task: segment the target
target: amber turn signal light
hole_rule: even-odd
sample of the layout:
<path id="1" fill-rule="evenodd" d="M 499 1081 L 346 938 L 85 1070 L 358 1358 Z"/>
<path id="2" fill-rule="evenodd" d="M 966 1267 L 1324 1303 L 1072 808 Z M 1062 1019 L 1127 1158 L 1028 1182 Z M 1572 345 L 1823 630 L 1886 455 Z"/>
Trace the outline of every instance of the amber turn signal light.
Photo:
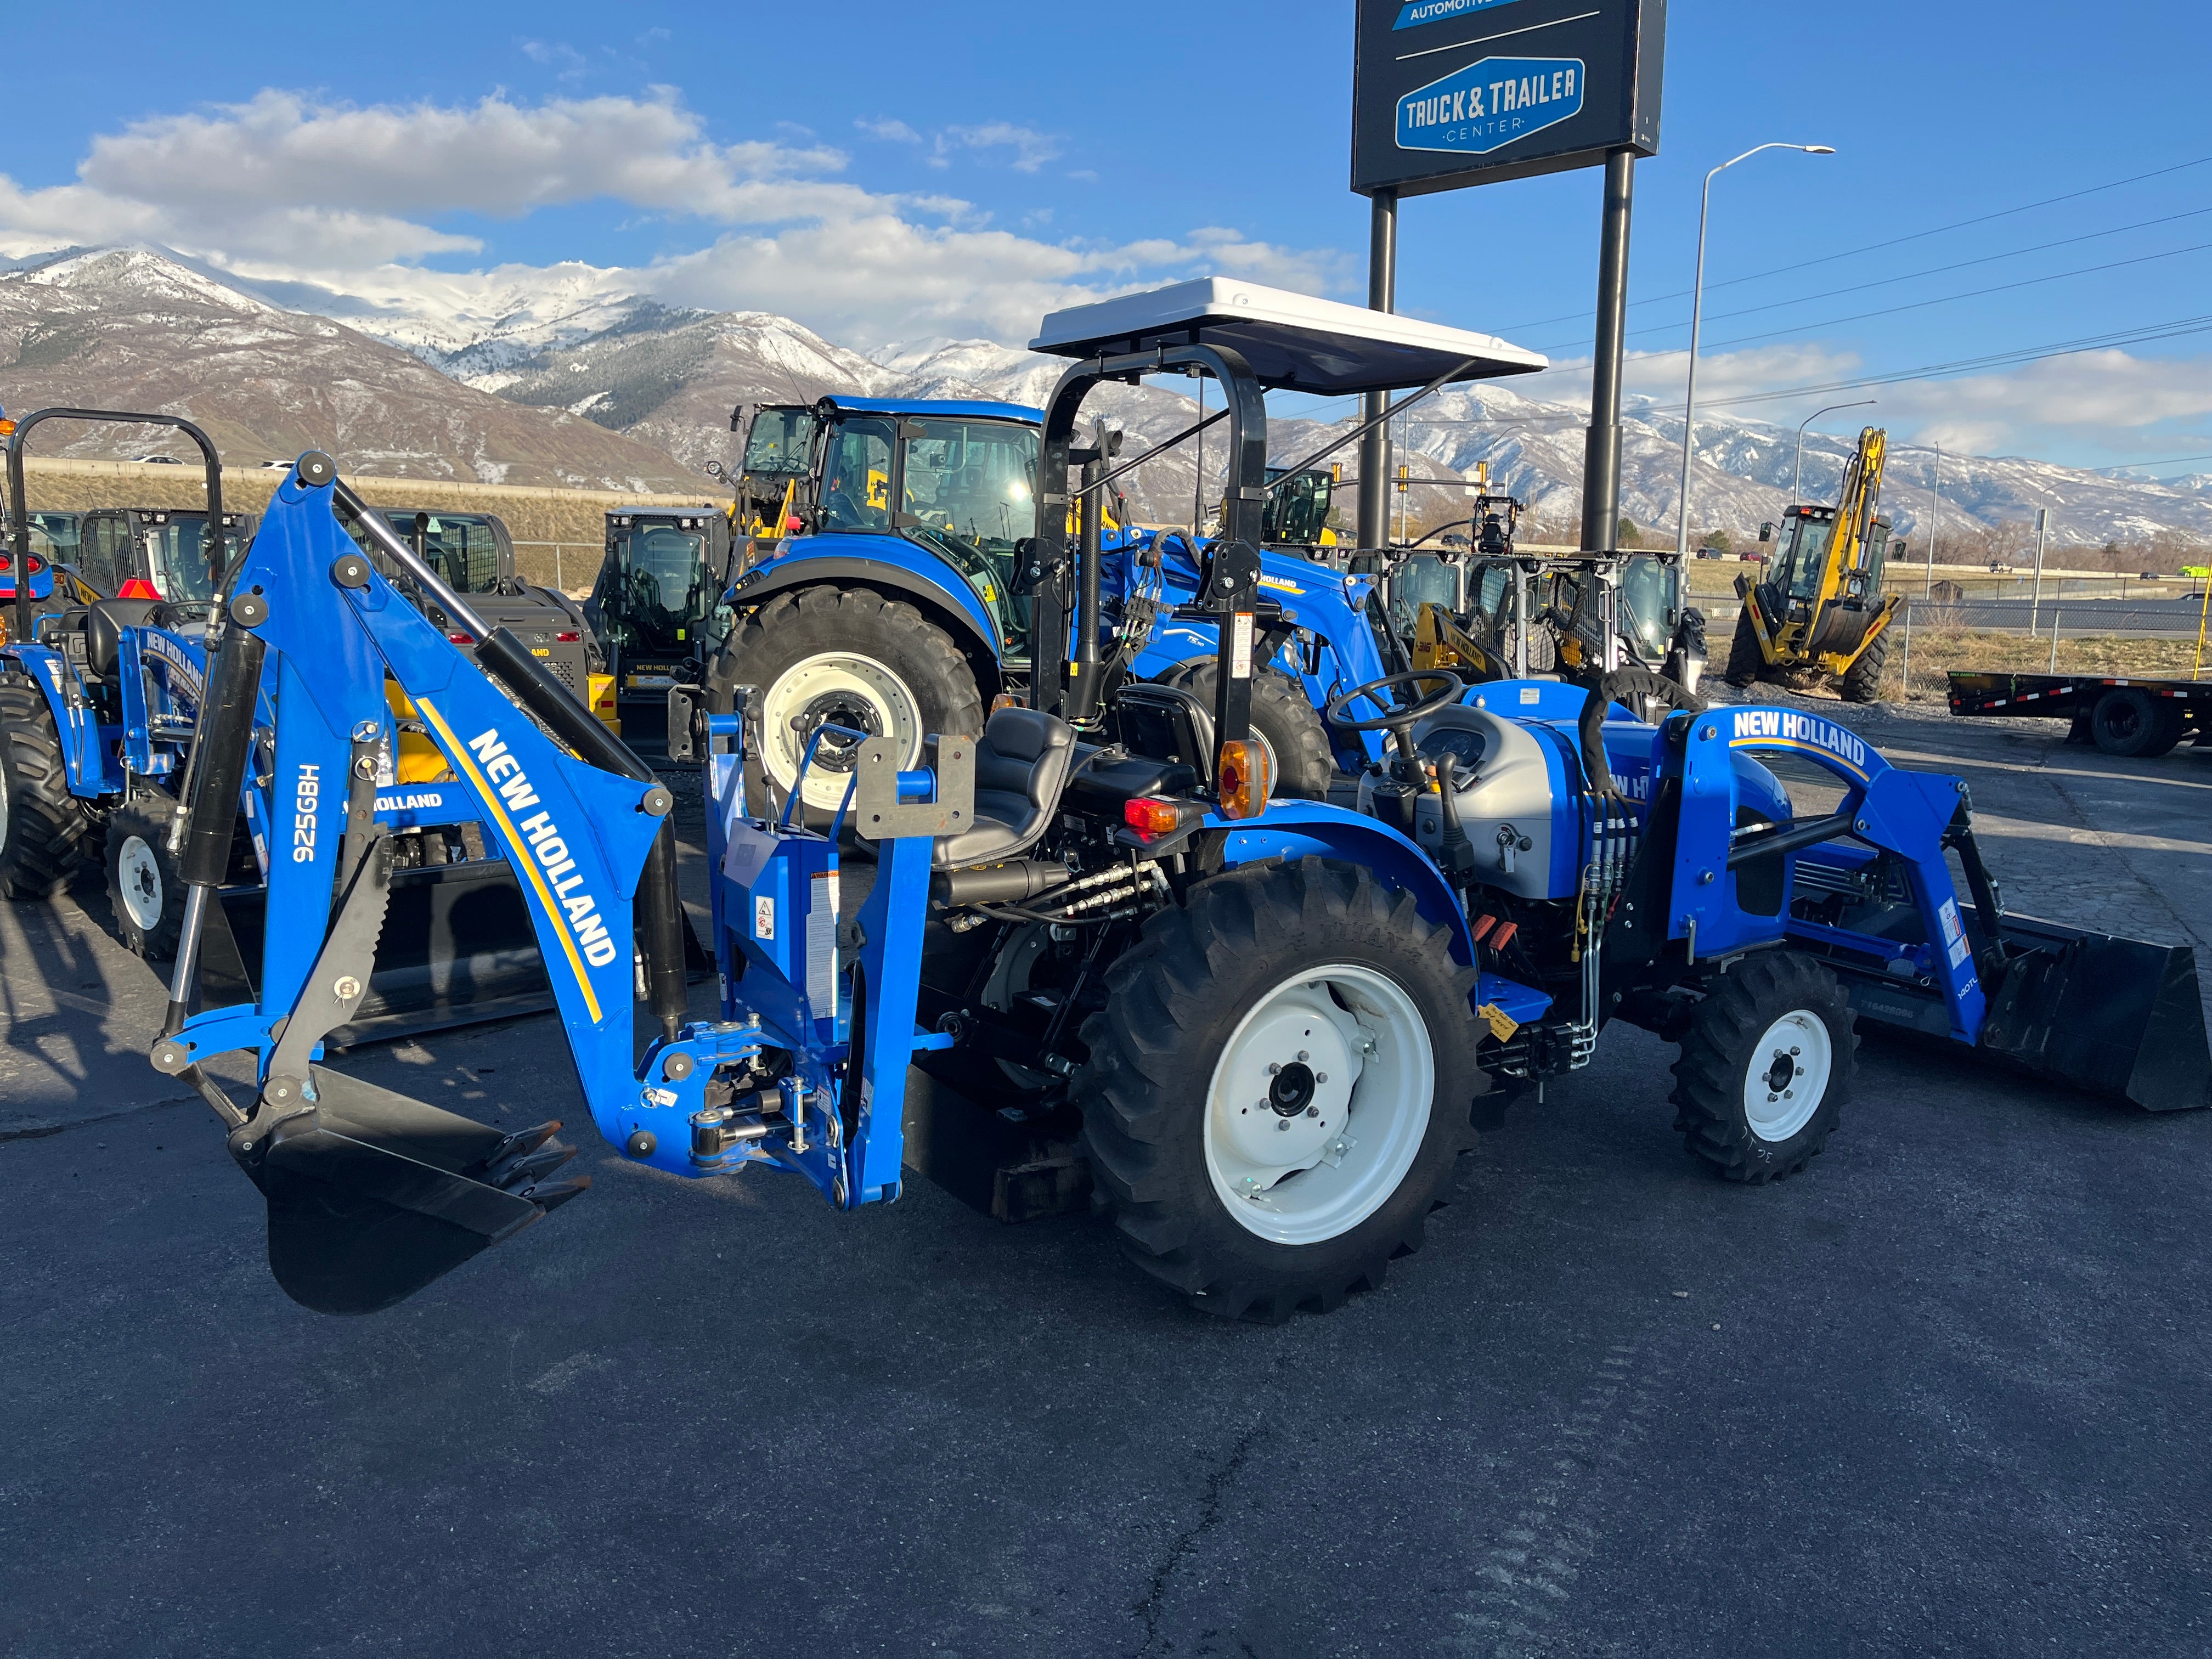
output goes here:
<path id="1" fill-rule="evenodd" d="M 1220 748 L 1217 769 L 1218 809 L 1223 817 L 1236 819 L 1253 818 L 1263 814 L 1272 787 L 1271 767 L 1267 750 L 1255 739 L 1224 742 Z"/>
<path id="2" fill-rule="evenodd" d="M 1125 823 L 1146 835 L 1162 835 L 1172 833 L 1182 826 L 1187 809 L 1175 801 L 1152 798 L 1133 798 L 1124 803 Z"/>

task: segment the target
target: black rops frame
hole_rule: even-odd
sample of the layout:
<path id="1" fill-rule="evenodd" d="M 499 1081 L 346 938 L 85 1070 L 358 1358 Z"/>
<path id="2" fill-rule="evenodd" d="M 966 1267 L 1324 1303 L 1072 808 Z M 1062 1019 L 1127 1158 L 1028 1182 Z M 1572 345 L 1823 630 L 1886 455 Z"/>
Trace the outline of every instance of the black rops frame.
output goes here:
<path id="1" fill-rule="evenodd" d="M 210 529 L 206 540 L 213 590 L 220 594 L 223 588 L 226 538 L 223 533 L 220 459 L 215 447 L 201 428 L 187 419 L 155 414 L 58 407 L 38 410 L 20 421 L 9 438 L 7 467 L 10 497 L 10 538 L 15 556 L 15 623 L 10 635 L 20 642 L 31 643 L 33 635 L 27 566 L 31 545 L 22 452 L 28 434 L 37 425 L 52 419 L 174 428 L 192 440 L 204 455 Z"/>
<path id="2" fill-rule="evenodd" d="M 1218 634 L 1214 717 L 1217 745 L 1249 736 L 1252 655 L 1267 459 L 1267 421 L 1263 390 L 1245 359 L 1232 347 L 1190 343 L 1091 358 L 1070 366 L 1057 383 L 1046 408 L 1039 469 L 1038 533 L 1021 585 L 1034 596 L 1031 699 L 1036 707 L 1063 718 L 1080 720 L 1097 713 L 1103 689 L 1098 649 L 1102 556 L 1086 547 L 1077 562 L 1076 656 L 1069 662 L 1068 507 L 1074 497 L 1066 486 L 1078 416 L 1089 391 L 1105 380 L 1127 380 L 1180 368 L 1206 373 L 1221 384 L 1226 395 L 1230 465 L 1222 532 L 1204 555 L 1197 611 L 1215 621 Z M 1244 647 L 1244 674 L 1234 674 L 1240 630 Z"/>

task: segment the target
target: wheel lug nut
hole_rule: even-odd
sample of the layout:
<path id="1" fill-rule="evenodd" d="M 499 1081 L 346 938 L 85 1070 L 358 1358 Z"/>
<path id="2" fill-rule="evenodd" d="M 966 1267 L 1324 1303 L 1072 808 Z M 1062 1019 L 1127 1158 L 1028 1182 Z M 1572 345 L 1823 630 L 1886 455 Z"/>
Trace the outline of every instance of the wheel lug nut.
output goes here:
<path id="1" fill-rule="evenodd" d="M 1792 1056 L 1799 1056 L 1802 1053 L 1802 1048 L 1794 1046 L 1790 1048 L 1790 1052 Z"/>
<path id="2" fill-rule="evenodd" d="M 1277 1122 L 1276 1127 L 1278 1132 L 1287 1132 L 1290 1121 L 1286 1119 L 1279 1119 Z"/>
<path id="3" fill-rule="evenodd" d="M 1310 1106 L 1306 1112 L 1307 1117 L 1318 1118 L 1318 1108 Z"/>
<path id="4" fill-rule="evenodd" d="M 1316 1077 L 1316 1084 L 1326 1084 L 1328 1080 L 1327 1073 L 1317 1073 Z"/>
<path id="5" fill-rule="evenodd" d="M 1778 1097 L 1775 1093 L 1770 1092 L 1767 1097 L 1769 1103 L 1775 1103 Z"/>
<path id="6" fill-rule="evenodd" d="M 1267 1067 L 1267 1073 L 1272 1076 L 1279 1074 L 1281 1069 L 1280 1063 L 1270 1063 Z"/>
<path id="7" fill-rule="evenodd" d="M 1297 1054 L 1296 1058 L 1298 1062 L 1305 1062 L 1309 1058 L 1309 1052 L 1304 1050 L 1299 1050 Z"/>

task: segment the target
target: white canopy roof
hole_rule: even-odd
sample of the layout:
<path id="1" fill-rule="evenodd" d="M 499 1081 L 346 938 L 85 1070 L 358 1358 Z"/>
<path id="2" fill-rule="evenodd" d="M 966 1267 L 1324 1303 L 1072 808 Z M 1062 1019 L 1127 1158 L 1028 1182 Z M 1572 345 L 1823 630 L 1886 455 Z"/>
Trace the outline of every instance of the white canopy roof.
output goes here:
<path id="1" fill-rule="evenodd" d="M 1490 336 L 1216 276 L 1063 310 L 1046 316 L 1031 349 L 1077 359 L 1186 343 L 1194 328 L 1203 343 L 1234 348 L 1244 356 L 1264 387 L 1336 395 L 1423 386 L 1464 363 L 1455 381 L 1536 372 L 1548 368 L 1548 359 Z"/>

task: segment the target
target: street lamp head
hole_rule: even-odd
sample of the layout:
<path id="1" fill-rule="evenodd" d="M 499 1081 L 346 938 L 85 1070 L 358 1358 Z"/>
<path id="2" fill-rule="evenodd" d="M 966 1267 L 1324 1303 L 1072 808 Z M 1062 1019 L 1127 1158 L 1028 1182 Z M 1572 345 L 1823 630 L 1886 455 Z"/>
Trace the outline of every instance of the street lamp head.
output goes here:
<path id="1" fill-rule="evenodd" d="M 1808 145 L 1798 147 L 1811 155 L 1832 155 L 1837 153 L 1833 147 L 1824 145 Z"/>

